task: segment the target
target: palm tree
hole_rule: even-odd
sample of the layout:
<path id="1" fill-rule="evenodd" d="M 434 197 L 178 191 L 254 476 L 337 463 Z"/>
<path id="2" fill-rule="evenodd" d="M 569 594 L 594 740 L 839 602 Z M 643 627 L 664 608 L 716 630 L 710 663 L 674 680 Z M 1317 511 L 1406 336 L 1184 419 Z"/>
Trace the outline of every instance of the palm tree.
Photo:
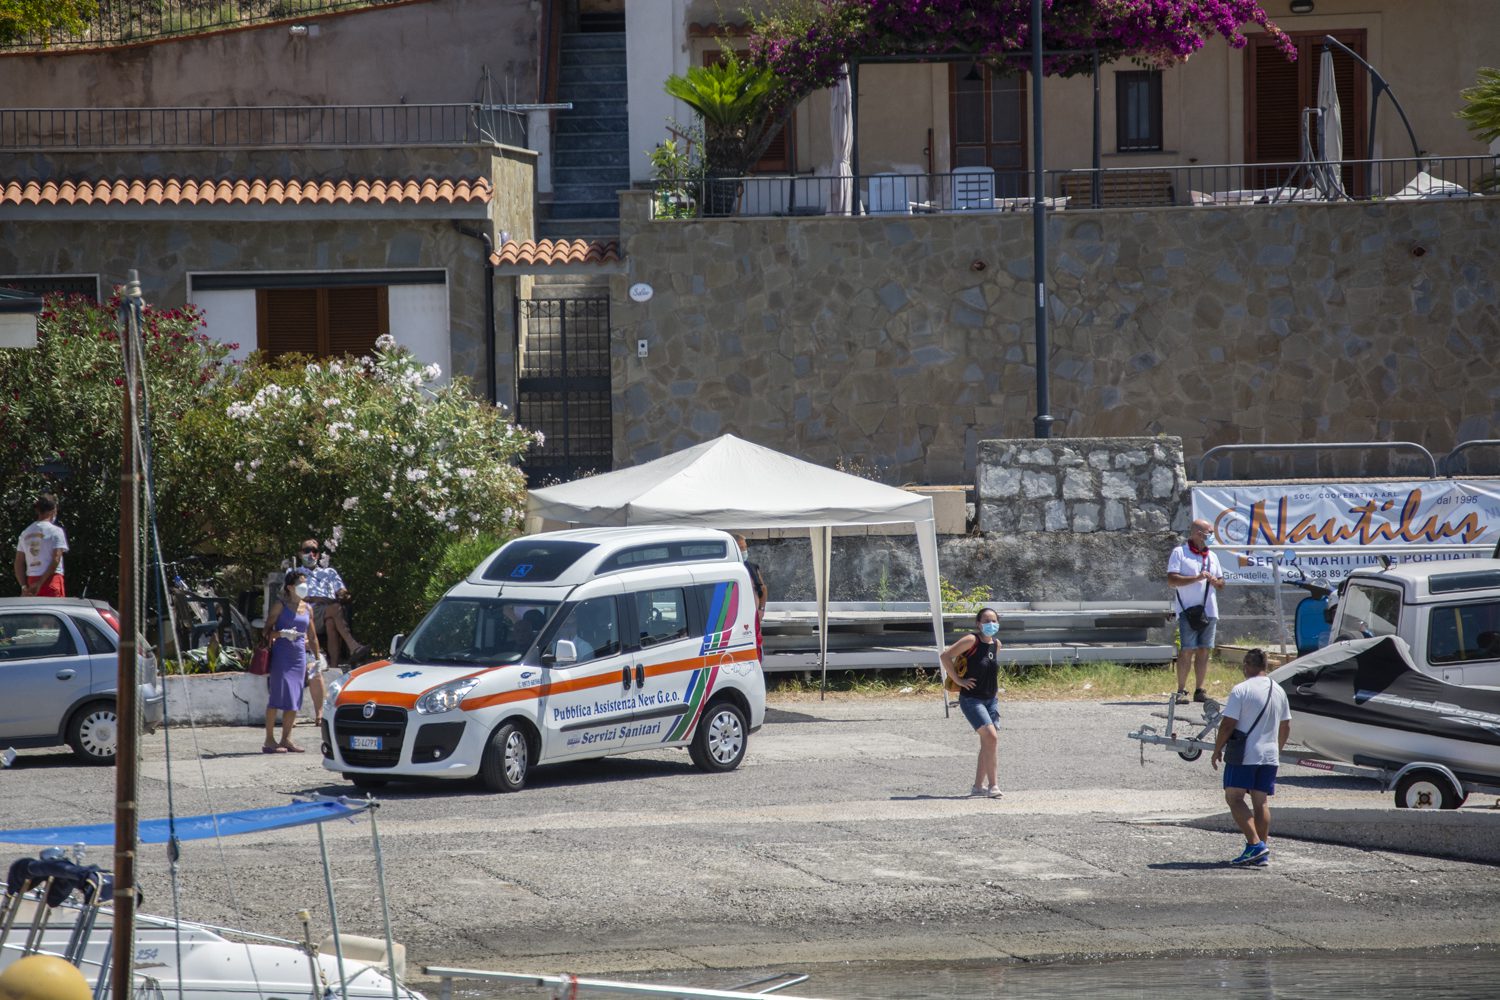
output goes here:
<path id="1" fill-rule="evenodd" d="M 1477 139 L 1488 143 L 1500 138 L 1500 70 L 1486 67 L 1479 69 L 1477 85 L 1460 92 L 1466 106 L 1457 113 Z"/>
<path id="2" fill-rule="evenodd" d="M 690 67 L 685 75 L 671 75 L 665 82 L 665 91 L 689 106 L 701 118 L 704 131 L 704 153 L 705 173 L 710 177 L 742 176 L 753 167 L 784 123 L 775 113 L 776 78 L 768 68 L 752 66 L 726 47 L 721 61 L 711 65 Z"/>

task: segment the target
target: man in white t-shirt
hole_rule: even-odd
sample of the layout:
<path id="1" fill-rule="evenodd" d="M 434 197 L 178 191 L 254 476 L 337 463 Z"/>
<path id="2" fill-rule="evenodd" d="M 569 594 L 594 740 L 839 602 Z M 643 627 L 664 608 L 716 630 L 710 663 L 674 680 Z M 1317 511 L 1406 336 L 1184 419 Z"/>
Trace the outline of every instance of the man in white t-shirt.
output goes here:
<path id="1" fill-rule="evenodd" d="M 65 533 L 55 522 L 58 504 L 54 494 L 40 494 L 34 504 L 35 521 L 22 532 L 18 541 L 14 572 L 23 596 L 65 597 L 63 556 L 69 550 Z"/>
<path id="2" fill-rule="evenodd" d="M 1211 760 L 1216 770 L 1234 733 L 1243 733 L 1242 763 L 1225 763 L 1223 782 L 1226 802 L 1237 825 L 1245 837 L 1246 845 L 1241 854 L 1230 862 L 1234 865 L 1263 867 L 1268 864 L 1270 851 L 1267 841 L 1270 823 L 1269 798 L 1274 795 L 1280 752 L 1289 738 L 1291 713 L 1286 693 L 1266 672 L 1265 652 L 1257 648 L 1246 653 L 1241 669 L 1246 679 L 1233 688 L 1225 705 Z"/>
<path id="3" fill-rule="evenodd" d="M 1180 643 L 1177 665 L 1178 689 L 1176 699 L 1179 704 L 1189 701 L 1186 686 L 1190 661 L 1195 673 L 1194 701 L 1203 702 L 1206 698 L 1204 687 L 1209 655 L 1214 645 L 1218 615 L 1217 591 L 1224 586 L 1223 570 L 1217 556 L 1207 547 L 1211 525 L 1203 519 L 1192 523 L 1187 541 L 1172 551 L 1167 566 L 1168 583 L 1173 587 L 1173 609 L 1178 616 Z M 1194 627 L 1186 610 L 1202 605 L 1204 620 L 1199 627 Z"/>

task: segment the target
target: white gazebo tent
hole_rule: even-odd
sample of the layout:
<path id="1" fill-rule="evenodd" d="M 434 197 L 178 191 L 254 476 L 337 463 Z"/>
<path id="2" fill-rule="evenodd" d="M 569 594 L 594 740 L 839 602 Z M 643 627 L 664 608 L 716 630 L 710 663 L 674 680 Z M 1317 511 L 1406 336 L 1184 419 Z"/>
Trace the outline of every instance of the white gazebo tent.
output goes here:
<path id="1" fill-rule="evenodd" d="M 820 667 L 826 687 L 828 594 L 831 568 L 831 544 L 834 527 L 910 523 L 917 535 L 936 645 L 941 650 L 944 636 L 937 556 L 936 526 L 931 498 L 812 464 L 728 435 L 641 465 L 531 492 L 527 513 L 548 521 L 591 526 L 665 524 L 751 529 L 807 528 L 811 539 L 818 615 Z"/>

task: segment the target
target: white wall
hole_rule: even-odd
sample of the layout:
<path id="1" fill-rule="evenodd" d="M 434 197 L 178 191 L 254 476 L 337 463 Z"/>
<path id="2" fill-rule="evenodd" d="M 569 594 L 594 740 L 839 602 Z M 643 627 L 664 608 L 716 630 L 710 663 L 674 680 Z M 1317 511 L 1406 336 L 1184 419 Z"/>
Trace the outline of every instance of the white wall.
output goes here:
<path id="1" fill-rule="evenodd" d="M 257 346 L 256 294 L 254 290 L 225 290 L 190 293 L 190 300 L 202 309 L 207 324 L 203 331 L 211 338 L 222 343 L 233 343 L 239 346 L 229 355 L 232 360 L 243 361 Z"/>
<path id="2" fill-rule="evenodd" d="M 647 152 L 668 136 L 666 122 L 671 116 L 687 124 L 692 117 L 687 108 L 665 93 L 663 85 L 668 75 L 685 73 L 688 64 L 686 46 L 686 0 L 626 0 L 627 86 L 631 181 L 650 180 L 652 173 Z"/>
<path id="3" fill-rule="evenodd" d="M 447 284 L 426 284 L 422 285 L 392 285 L 388 291 L 389 330 L 398 343 L 407 348 L 423 363 L 437 363 L 443 370 L 438 383 L 446 384 L 450 380 L 451 366 L 448 296 L 449 290 Z"/>

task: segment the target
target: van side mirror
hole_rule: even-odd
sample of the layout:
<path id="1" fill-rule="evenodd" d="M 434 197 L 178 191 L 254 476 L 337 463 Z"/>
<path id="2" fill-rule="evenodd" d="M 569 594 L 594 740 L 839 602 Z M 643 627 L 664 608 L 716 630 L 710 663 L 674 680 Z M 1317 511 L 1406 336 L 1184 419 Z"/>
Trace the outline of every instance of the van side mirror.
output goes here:
<path id="1" fill-rule="evenodd" d="M 554 643 L 552 651 L 552 660 L 559 665 L 565 665 L 577 662 L 577 649 L 573 641 L 565 639 L 559 639 Z"/>
<path id="2" fill-rule="evenodd" d="M 394 657 L 399 654 L 402 643 L 405 637 L 403 633 L 398 633 L 392 636 L 390 647 L 390 656 Z"/>

